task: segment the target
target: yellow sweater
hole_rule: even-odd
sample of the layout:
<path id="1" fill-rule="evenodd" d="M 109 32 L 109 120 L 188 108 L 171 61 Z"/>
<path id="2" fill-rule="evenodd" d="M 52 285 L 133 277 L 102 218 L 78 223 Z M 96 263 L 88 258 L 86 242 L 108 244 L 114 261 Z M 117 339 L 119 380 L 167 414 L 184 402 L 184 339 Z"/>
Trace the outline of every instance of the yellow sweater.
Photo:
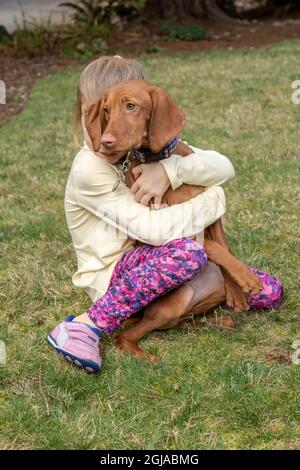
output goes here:
<path id="1" fill-rule="evenodd" d="M 225 198 L 223 190 L 219 185 L 234 177 L 234 168 L 226 157 L 214 151 L 205 151 L 191 147 L 195 153 L 183 158 L 174 154 L 168 159 L 160 161 L 167 173 L 174 190 L 183 183 L 207 186 L 205 192 L 187 202 L 156 210 L 152 210 L 135 201 L 130 189 L 122 181 L 113 193 L 112 189 L 116 182 L 119 165 L 112 165 L 97 156 L 85 144 L 74 159 L 65 191 L 65 208 L 67 223 L 76 253 L 78 268 L 72 279 L 74 285 L 86 289 L 93 302 L 97 300 L 107 289 L 114 267 L 123 253 L 134 247 L 136 240 L 156 246 L 184 236 L 194 236 L 225 214 Z"/>

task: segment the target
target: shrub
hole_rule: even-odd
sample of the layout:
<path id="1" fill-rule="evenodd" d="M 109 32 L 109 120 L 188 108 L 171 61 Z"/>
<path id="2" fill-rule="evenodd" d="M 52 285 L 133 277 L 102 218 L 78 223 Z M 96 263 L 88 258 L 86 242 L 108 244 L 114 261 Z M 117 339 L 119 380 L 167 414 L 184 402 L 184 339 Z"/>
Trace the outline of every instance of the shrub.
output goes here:
<path id="1" fill-rule="evenodd" d="M 2 41 L 4 39 L 8 39 L 10 36 L 7 30 L 4 26 L 0 24 L 0 41 Z"/>
<path id="2" fill-rule="evenodd" d="M 131 20 L 135 18 L 140 14 L 145 2 L 144 0 L 129 0 L 125 1 L 121 0 L 108 0 L 104 1 L 100 0 L 80 0 L 76 2 L 65 2 L 60 4 L 60 6 L 68 7 L 73 10 L 73 19 L 76 24 L 98 25 L 105 23 L 113 24 Z"/>
<path id="3" fill-rule="evenodd" d="M 110 29 L 108 24 L 96 25 L 71 25 L 65 24 L 58 27 L 51 24 L 50 18 L 46 24 L 42 24 L 32 21 L 23 21 L 22 25 L 17 25 L 16 30 L 10 35 L 3 37 L 0 43 L 0 53 L 3 55 L 11 55 L 17 57 L 33 57 L 48 54 L 60 54 L 77 58 L 87 58 L 98 52 L 104 51 L 107 47 L 105 40 Z"/>
<path id="4" fill-rule="evenodd" d="M 149 54 L 154 53 L 158 53 L 162 51 L 162 48 L 154 44 L 150 44 L 145 47 L 144 51 Z"/>
<path id="5" fill-rule="evenodd" d="M 1 47 L 1 52 L 4 56 L 6 52 L 8 52 L 17 57 L 26 55 L 30 57 L 47 53 L 52 52 L 55 50 L 60 37 L 60 31 L 50 28 L 50 19 L 46 24 L 42 24 L 32 21 L 26 21 L 24 20 L 22 24 L 16 24 L 16 28 L 14 32 L 9 35 L 2 36 Z"/>
<path id="6" fill-rule="evenodd" d="M 175 40 L 173 39 L 178 39 L 186 41 L 196 41 L 206 39 L 209 37 L 208 34 L 202 25 L 196 23 L 192 23 L 184 25 L 179 25 L 175 24 L 165 21 L 160 21 L 160 29 L 167 35 L 168 39 Z"/>

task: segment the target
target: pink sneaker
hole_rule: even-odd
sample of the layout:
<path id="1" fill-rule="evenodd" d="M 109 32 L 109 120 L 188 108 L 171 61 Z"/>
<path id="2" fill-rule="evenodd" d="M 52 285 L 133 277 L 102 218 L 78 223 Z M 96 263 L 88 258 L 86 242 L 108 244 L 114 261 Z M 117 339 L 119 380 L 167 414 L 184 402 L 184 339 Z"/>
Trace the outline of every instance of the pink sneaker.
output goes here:
<path id="1" fill-rule="evenodd" d="M 47 340 L 54 349 L 69 362 L 86 371 L 92 373 L 97 373 L 100 371 L 101 363 L 99 348 L 100 334 L 100 330 L 85 323 L 71 321 L 75 318 L 73 315 L 69 315 L 65 320 L 57 325 L 52 332 L 48 335 Z"/>

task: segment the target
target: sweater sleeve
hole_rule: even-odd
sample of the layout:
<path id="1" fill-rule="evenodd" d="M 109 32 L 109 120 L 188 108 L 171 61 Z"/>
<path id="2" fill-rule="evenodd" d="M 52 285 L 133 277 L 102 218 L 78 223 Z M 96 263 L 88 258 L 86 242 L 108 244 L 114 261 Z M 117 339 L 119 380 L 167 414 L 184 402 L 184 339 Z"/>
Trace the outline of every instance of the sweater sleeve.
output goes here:
<path id="1" fill-rule="evenodd" d="M 207 187 L 222 184 L 235 176 L 235 173 L 233 165 L 227 157 L 213 150 L 202 150 L 195 148 L 191 148 L 195 151 L 191 155 L 184 157 L 174 154 L 169 158 L 159 162 L 164 166 L 170 181 L 173 191 L 183 184 L 199 185 Z"/>
<path id="2" fill-rule="evenodd" d="M 116 173 L 102 167 L 96 169 L 92 169 L 85 166 L 74 171 L 73 183 L 75 196 L 78 204 L 115 229 L 131 238 L 149 244 L 158 246 L 178 238 L 193 236 L 199 234 L 208 226 L 225 214 L 225 196 L 223 190 L 220 186 L 211 187 L 201 194 L 187 202 L 156 210 L 152 210 L 136 202 L 129 188 L 122 181 L 118 187 L 113 193 L 112 189 L 116 181 Z"/>

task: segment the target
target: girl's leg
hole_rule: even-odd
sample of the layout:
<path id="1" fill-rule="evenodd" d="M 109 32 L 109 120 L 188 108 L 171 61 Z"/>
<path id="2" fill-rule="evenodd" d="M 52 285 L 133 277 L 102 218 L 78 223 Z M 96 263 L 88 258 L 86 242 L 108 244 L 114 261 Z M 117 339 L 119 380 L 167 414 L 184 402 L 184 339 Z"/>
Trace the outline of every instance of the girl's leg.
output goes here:
<path id="1" fill-rule="evenodd" d="M 129 251 L 124 254 L 116 266 L 107 291 L 87 312 L 91 320 L 106 334 L 112 334 L 124 320 L 157 298 L 176 288 L 190 280 L 207 265 L 207 255 L 201 245 L 190 239 L 184 238 L 167 243 L 162 246 L 156 247 L 145 245 Z"/>
<path id="2" fill-rule="evenodd" d="M 249 268 L 260 278 L 262 289 L 257 295 L 249 296 L 249 304 L 250 310 L 271 309 L 277 309 L 282 302 L 283 298 L 283 286 L 279 280 L 271 275 L 264 272 L 254 267 Z"/>

